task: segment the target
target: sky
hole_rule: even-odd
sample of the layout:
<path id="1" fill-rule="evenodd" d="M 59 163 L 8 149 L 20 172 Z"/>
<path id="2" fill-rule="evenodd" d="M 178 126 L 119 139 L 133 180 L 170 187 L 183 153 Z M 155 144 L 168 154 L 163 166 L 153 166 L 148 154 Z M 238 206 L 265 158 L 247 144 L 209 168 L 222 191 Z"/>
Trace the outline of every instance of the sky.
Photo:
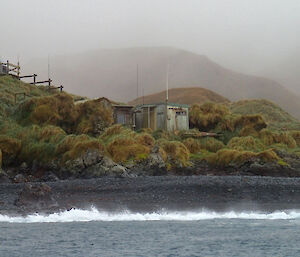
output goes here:
<path id="1" fill-rule="evenodd" d="M 300 0 L 294 0 L 129 0 L 21 0 L 0 0 L 1 33 L 0 38 L 0 58 L 15 60 L 19 57 L 21 62 L 25 63 L 35 58 L 57 55 L 64 55 L 102 48 L 119 48 L 153 46 L 170 46 L 192 51 L 196 53 L 205 55 L 225 67 L 250 74 L 260 74 L 299 52 L 300 36 Z"/>

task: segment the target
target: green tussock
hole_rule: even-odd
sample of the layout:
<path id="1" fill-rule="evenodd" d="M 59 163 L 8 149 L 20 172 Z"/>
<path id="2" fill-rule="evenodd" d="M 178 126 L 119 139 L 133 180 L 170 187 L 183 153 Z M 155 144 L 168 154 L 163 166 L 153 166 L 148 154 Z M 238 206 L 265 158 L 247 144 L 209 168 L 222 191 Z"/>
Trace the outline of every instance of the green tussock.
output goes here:
<path id="1" fill-rule="evenodd" d="M 281 108 L 277 105 L 267 100 L 261 99 L 255 99 L 251 100 L 243 100 L 230 104 L 230 108 L 233 113 L 243 115 L 256 114 L 260 114 L 268 124 L 268 127 L 272 129 L 283 129 L 281 128 L 289 129 L 293 129 L 300 130 L 300 121 L 295 118 Z"/>
<path id="2" fill-rule="evenodd" d="M 199 139 L 189 138 L 184 140 L 183 143 L 188 149 L 190 152 L 194 154 L 200 152 L 198 151 L 205 150 L 211 152 L 216 152 L 221 149 L 225 147 L 225 145 L 220 141 L 214 138 L 208 137 L 207 138 L 203 138 Z"/>
<path id="3" fill-rule="evenodd" d="M 248 137 L 235 137 L 230 140 L 227 145 L 228 148 L 235 150 L 242 151 L 246 151 L 259 152 L 265 150 L 265 147 L 263 143 L 258 139 L 251 136 L 246 136 Z"/>
<path id="4" fill-rule="evenodd" d="M 169 141 L 165 140 L 161 139 L 163 140 L 158 141 L 158 143 L 163 150 L 164 150 L 167 155 L 168 160 L 170 165 L 173 166 L 182 166 L 184 167 L 189 165 L 189 157 L 190 153 L 186 146 L 182 143 L 178 141 Z"/>
<path id="5" fill-rule="evenodd" d="M 289 148 L 296 148 L 297 146 L 297 144 L 294 138 L 287 132 L 280 132 L 272 131 L 268 129 L 263 129 L 263 130 L 259 132 L 259 137 L 263 143 L 267 146 L 273 145 L 276 144 L 283 144 L 287 146 Z"/>
<path id="6" fill-rule="evenodd" d="M 272 162 L 276 161 L 276 162 L 280 159 L 274 151 L 270 150 L 265 151 L 257 153 L 249 151 L 241 151 L 230 149 L 224 149 L 220 150 L 216 153 L 208 157 L 207 160 L 210 164 L 218 166 L 225 167 L 232 165 L 241 165 L 256 158 L 261 160 L 265 162 Z"/>

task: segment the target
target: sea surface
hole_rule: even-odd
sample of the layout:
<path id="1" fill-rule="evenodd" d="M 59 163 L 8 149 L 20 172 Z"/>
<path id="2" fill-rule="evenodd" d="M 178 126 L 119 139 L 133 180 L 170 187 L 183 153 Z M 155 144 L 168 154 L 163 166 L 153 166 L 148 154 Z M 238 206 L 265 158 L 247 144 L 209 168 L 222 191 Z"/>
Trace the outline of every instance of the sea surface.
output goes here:
<path id="1" fill-rule="evenodd" d="M 288 211 L 280 211 L 273 213 L 243 212 L 239 213 L 233 212 L 218 213 L 202 210 L 191 212 L 171 212 L 163 211 L 156 213 L 131 213 L 127 211 L 120 213 L 107 213 L 92 208 L 88 210 L 72 210 L 47 216 L 38 214 L 25 217 L 11 217 L 0 215 L 0 257 L 27 256 L 156 256 L 300 256 L 300 210 Z"/>

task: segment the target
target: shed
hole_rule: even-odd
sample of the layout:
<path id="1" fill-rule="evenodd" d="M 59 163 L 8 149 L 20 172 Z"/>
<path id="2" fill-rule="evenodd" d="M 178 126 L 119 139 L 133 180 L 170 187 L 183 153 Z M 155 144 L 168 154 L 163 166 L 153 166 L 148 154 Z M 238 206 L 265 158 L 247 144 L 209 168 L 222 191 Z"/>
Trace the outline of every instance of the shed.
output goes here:
<path id="1" fill-rule="evenodd" d="M 130 127 L 134 127 L 134 106 L 128 105 L 116 105 L 114 104 L 112 105 L 113 109 L 113 113 L 114 123 L 117 124 L 121 124 Z"/>
<path id="2" fill-rule="evenodd" d="M 153 130 L 161 129 L 165 129 L 169 131 L 184 130 L 189 130 L 189 106 L 184 104 L 171 103 L 165 104 L 167 103 L 157 103 L 155 104 L 146 104 L 137 106 L 135 110 L 135 119 L 136 129 L 149 128 Z"/>

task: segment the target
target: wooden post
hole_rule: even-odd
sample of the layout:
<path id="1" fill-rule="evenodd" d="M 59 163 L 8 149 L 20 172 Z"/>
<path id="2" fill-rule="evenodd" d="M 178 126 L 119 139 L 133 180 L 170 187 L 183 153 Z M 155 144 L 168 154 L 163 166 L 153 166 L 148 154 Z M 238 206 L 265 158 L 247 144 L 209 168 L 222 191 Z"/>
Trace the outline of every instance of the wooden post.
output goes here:
<path id="1" fill-rule="evenodd" d="M 38 75 L 34 74 L 33 75 L 34 85 L 36 85 L 36 76 Z"/>
<path id="2" fill-rule="evenodd" d="M 9 74 L 9 61 L 7 59 L 7 74 Z"/>
<path id="3" fill-rule="evenodd" d="M 18 60 L 17 67 L 18 65 L 17 70 L 17 75 L 19 78 L 20 74 L 20 67 L 19 62 Z"/>

